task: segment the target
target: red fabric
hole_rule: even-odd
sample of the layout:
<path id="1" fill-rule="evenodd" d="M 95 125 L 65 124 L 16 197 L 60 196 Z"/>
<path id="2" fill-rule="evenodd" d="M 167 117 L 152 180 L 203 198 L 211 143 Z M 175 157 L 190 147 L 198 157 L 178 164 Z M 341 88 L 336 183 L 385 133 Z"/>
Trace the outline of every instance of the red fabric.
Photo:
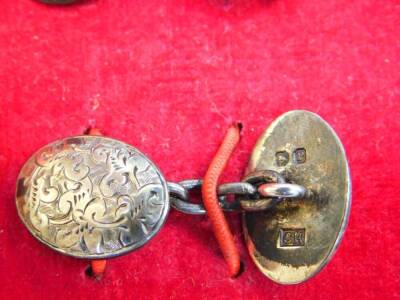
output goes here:
<path id="1" fill-rule="evenodd" d="M 247 0 L 153 1 L 99 0 L 66 7 L 50 7 L 31 0 L 3 1 L 0 7 L 0 299 L 103 299 L 182 299 L 400 299 L 400 249 L 399 184 L 400 152 L 398 148 L 400 127 L 400 7 L 397 1 L 349 0 Z M 221 181 L 240 180 L 253 145 L 266 126 L 281 113 L 296 108 L 307 109 L 318 113 L 336 129 L 348 153 L 353 179 L 353 204 L 348 229 L 334 258 L 318 276 L 304 284 L 293 286 L 280 286 L 266 279 L 256 268 L 246 253 L 238 214 L 229 217 L 245 266 L 245 272 L 237 279 L 230 279 L 208 219 L 202 216 L 188 216 L 172 210 L 165 226 L 150 244 L 133 253 L 110 261 L 104 279 L 99 282 L 87 278 L 84 272 L 88 262 L 61 255 L 47 248 L 31 237 L 18 218 L 14 202 L 15 181 L 21 165 L 36 149 L 58 138 L 82 133 L 90 126 L 95 126 L 108 135 L 132 144 L 147 154 L 171 181 L 202 177 L 228 126 L 237 119 L 244 124 L 243 137 Z"/>

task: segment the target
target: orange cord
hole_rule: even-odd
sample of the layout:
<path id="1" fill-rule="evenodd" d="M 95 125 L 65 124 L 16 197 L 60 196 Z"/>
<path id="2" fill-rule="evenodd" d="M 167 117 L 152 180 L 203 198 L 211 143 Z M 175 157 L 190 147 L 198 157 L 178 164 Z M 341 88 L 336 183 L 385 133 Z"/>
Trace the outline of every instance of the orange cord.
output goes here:
<path id="1" fill-rule="evenodd" d="M 92 260 L 91 262 L 91 266 L 93 274 L 96 278 L 101 278 L 103 275 L 105 271 L 106 265 L 107 260 Z M 90 128 L 88 132 L 88 135 L 101 136 L 103 135 L 100 130 L 99 130 L 95 128 Z"/>
<path id="2" fill-rule="evenodd" d="M 103 135 L 99 129 L 95 128 L 91 128 L 89 129 L 87 134 L 90 135 L 97 136 L 101 136 Z"/>
<path id="3" fill-rule="evenodd" d="M 101 278 L 103 275 L 105 271 L 107 260 L 92 260 L 91 262 L 91 266 L 93 275 L 97 278 Z"/>
<path id="4" fill-rule="evenodd" d="M 240 124 L 233 124 L 228 130 L 222 142 L 207 171 L 203 181 L 202 192 L 204 206 L 213 226 L 213 230 L 225 260 L 228 265 L 229 272 L 231 277 L 235 277 L 238 273 L 240 269 L 240 258 L 238 250 L 235 244 L 234 238 L 230 230 L 229 226 L 222 210 L 219 204 L 217 193 L 217 188 L 218 180 L 240 138 L 240 132 L 241 128 Z"/>

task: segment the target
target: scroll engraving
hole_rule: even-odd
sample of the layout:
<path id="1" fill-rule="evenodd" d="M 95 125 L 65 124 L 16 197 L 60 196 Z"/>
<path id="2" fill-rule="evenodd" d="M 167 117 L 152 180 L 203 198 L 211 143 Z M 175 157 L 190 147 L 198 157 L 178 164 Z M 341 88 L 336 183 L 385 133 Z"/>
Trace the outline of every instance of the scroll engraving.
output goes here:
<path id="1" fill-rule="evenodd" d="M 168 209 L 167 194 L 164 180 L 152 163 L 142 154 L 134 148 L 118 141 L 102 137 L 85 136 L 66 139 L 52 144 L 40 150 L 26 163 L 20 175 L 17 196 L 17 206 L 21 217 L 31 232 L 43 242 L 55 249 L 67 254 L 80 257 L 98 257 L 118 255 L 141 246 L 155 234 L 163 222 Z"/>

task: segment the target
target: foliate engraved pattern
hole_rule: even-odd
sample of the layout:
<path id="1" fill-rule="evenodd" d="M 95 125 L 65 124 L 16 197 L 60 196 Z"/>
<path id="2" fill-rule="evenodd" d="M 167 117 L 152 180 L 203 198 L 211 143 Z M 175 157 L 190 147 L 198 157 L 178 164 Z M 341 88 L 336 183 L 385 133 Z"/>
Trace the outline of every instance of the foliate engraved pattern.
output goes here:
<path id="1" fill-rule="evenodd" d="M 87 136 L 70 138 L 57 142 L 43 148 L 26 163 L 20 175 L 17 194 L 17 206 L 21 217 L 32 233 L 49 246 L 67 254 L 80 257 L 106 257 L 121 254 L 139 247 L 152 237 L 163 223 L 168 207 L 168 200 L 164 180 L 156 168 L 136 149 L 118 141 L 102 137 Z"/>

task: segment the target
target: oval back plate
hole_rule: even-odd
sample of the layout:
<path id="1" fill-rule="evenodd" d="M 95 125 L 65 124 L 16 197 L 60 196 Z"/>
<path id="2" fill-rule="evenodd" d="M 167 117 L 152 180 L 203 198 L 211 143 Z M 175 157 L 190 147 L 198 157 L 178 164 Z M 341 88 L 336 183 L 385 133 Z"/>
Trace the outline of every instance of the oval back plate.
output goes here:
<path id="1" fill-rule="evenodd" d="M 165 221 L 169 208 L 169 198 L 165 180 L 161 173 L 149 159 L 136 149 L 122 142 L 110 138 L 90 136 L 77 136 L 54 142 L 42 148 L 27 161 L 20 172 L 18 180 L 16 203 L 19 216 L 32 235 L 48 246 L 64 254 L 80 258 L 95 259 L 114 257 L 131 251 L 143 245 L 157 233 Z"/>
<path id="2" fill-rule="evenodd" d="M 287 182 L 302 185 L 310 191 L 310 195 L 304 199 L 284 200 L 268 210 L 259 212 L 245 212 L 244 217 L 244 229 L 249 253 L 260 270 L 268 277 L 274 281 L 283 284 L 293 284 L 302 282 L 314 276 L 332 257 L 343 235 L 349 215 L 350 205 L 351 182 L 346 157 L 342 144 L 333 130 L 324 120 L 314 113 L 303 111 L 291 111 L 277 118 L 259 139 L 253 151 L 247 171 L 247 175 L 255 171 L 270 170 L 279 172 L 285 178 Z"/>

